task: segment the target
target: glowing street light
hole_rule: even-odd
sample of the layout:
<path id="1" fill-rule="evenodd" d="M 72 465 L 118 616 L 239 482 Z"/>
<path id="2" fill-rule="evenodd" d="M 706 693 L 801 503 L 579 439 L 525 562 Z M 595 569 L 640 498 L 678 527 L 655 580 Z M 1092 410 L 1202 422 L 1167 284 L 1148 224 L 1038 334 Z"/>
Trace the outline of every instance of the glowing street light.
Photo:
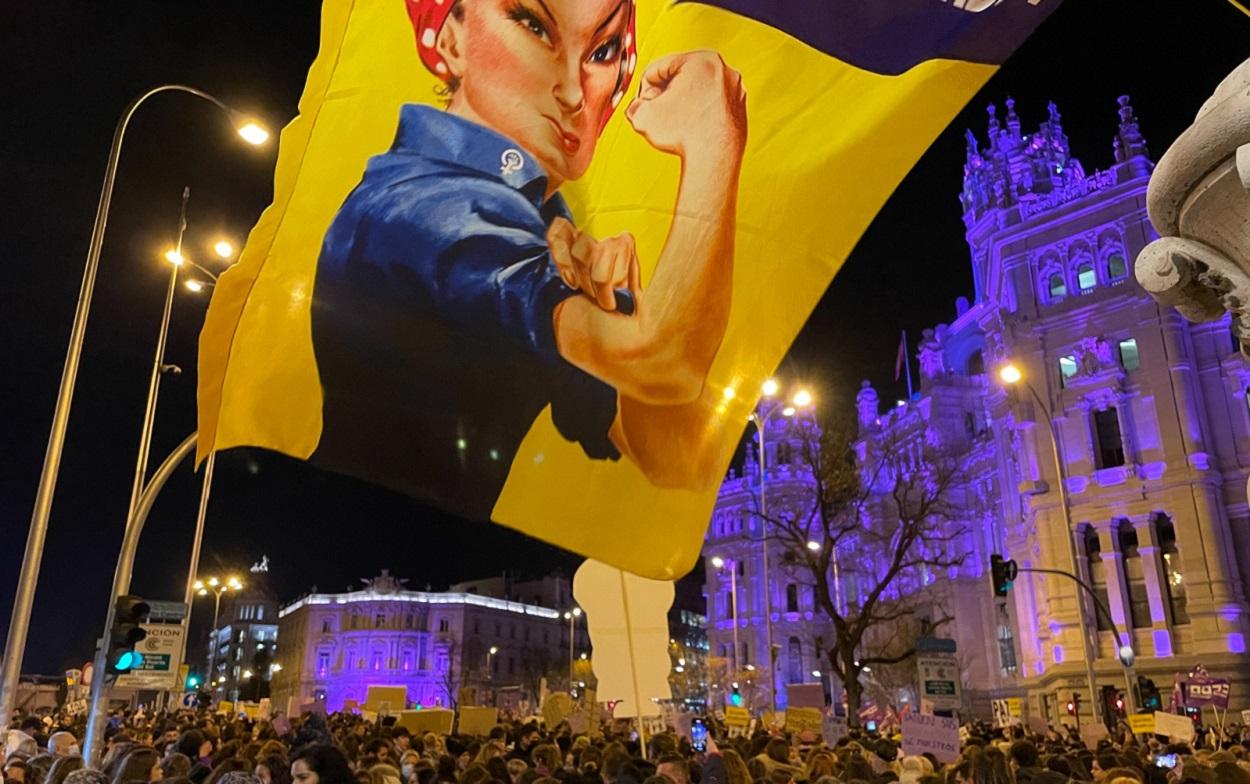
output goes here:
<path id="1" fill-rule="evenodd" d="M 180 266 L 184 263 L 185 259 L 181 252 L 176 249 L 170 248 L 164 254 L 164 258 L 171 264 L 175 266 Z"/>
<path id="2" fill-rule="evenodd" d="M 230 591 L 240 591 L 243 587 L 242 583 L 236 576 L 230 576 L 220 580 L 217 576 L 210 576 L 205 579 L 196 579 L 192 584 L 193 590 L 201 596 L 206 596 L 211 592 L 214 596 L 214 613 L 211 632 L 215 635 L 218 625 L 221 595 Z M 215 637 L 210 647 L 209 656 L 209 675 L 210 679 L 215 669 L 215 656 L 218 646 Z M 224 683 L 224 677 L 220 682 Z"/>
<path id="3" fill-rule="evenodd" d="M 715 568 L 719 569 L 723 568 L 725 564 L 725 560 L 720 556 L 716 556 L 711 559 L 712 564 Z"/>
<path id="4" fill-rule="evenodd" d="M 813 540 L 807 541 L 807 550 L 815 552 L 821 550 L 822 546 L 820 542 Z"/>
<path id="5" fill-rule="evenodd" d="M 230 259 L 234 254 L 234 245 L 225 239 L 220 239 L 213 246 L 213 250 L 218 257 L 222 259 Z"/>
<path id="6" fill-rule="evenodd" d="M 253 120 L 247 120 L 236 126 L 237 134 L 251 145 L 256 146 L 262 145 L 267 141 L 270 135 L 268 130 Z"/>
<path id="7" fill-rule="evenodd" d="M 200 293 L 204 290 L 205 284 L 201 281 L 193 279 L 185 281 L 184 286 L 193 293 Z"/>
<path id="8" fill-rule="evenodd" d="M 247 669 L 242 672 L 242 678 L 245 680 L 251 679 L 254 674 L 252 670 Z"/>
<path id="9" fill-rule="evenodd" d="M 811 392 L 803 388 L 794 391 L 789 402 L 774 399 L 780 391 L 780 386 L 776 379 L 769 378 L 762 384 L 763 397 L 770 402 L 756 407 L 747 419 L 756 425 L 759 449 L 759 515 L 764 521 L 765 534 L 760 540 L 763 567 L 762 580 L 765 587 L 770 584 L 769 578 L 767 488 L 768 467 L 767 426 L 774 416 L 779 413 L 786 418 L 794 417 L 800 410 L 809 408 L 814 402 Z M 766 648 L 768 652 L 769 688 L 772 710 L 777 710 L 775 669 L 776 657 L 774 649 L 771 610 L 766 596 L 765 604 Z"/>
<path id="10" fill-rule="evenodd" d="M 1007 364 L 1002 367 L 999 372 L 1000 379 L 1005 383 L 1011 385 L 1019 383 L 1023 377 L 1021 370 L 1015 364 Z"/>

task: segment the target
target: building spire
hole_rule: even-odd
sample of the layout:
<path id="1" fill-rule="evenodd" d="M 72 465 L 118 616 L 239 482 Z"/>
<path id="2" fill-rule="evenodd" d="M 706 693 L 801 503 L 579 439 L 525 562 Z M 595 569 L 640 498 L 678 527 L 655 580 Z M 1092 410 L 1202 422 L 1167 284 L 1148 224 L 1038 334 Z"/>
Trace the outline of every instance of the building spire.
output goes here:
<path id="1" fill-rule="evenodd" d="M 1116 163 L 1122 163 L 1137 156 L 1148 157 L 1146 142 L 1141 133 L 1139 125 L 1130 101 L 1130 96 L 1122 95 L 1117 100 L 1119 107 L 1118 112 L 1120 121 L 1117 137 L 1119 144 L 1116 154 Z"/>
<path id="2" fill-rule="evenodd" d="M 1006 100 L 1007 114 L 1007 127 L 1013 139 L 1020 140 L 1020 130 L 1021 126 L 1019 118 L 1015 111 L 1015 103 L 1014 98 L 1009 96 Z"/>

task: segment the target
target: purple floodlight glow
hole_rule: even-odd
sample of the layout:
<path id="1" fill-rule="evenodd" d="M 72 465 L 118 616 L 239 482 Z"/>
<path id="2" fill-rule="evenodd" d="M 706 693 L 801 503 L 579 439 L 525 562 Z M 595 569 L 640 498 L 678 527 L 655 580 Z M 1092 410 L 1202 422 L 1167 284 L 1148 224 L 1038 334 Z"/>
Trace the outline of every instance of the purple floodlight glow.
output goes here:
<path id="1" fill-rule="evenodd" d="M 1061 664 L 1064 660 L 1064 651 L 1062 645 L 1056 643 L 1053 647 L 1053 659 L 1056 664 Z"/>
<path id="2" fill-rule="evenodd" d="M 1154 655 L 1157 657 L 1171 657 L 1173 653 L 1169 632 L 1165 629 L 1157 629 L 1152 632 L 1154 647 Z"/>
<path id="3" fill-rule="evenodd" d="M 1244 636 L 1241 632 L 1234 632 L 1227 635 L 1227 648 L 1230 653 L 1239 654 L 1243 654 L 1247 652 Z"/>

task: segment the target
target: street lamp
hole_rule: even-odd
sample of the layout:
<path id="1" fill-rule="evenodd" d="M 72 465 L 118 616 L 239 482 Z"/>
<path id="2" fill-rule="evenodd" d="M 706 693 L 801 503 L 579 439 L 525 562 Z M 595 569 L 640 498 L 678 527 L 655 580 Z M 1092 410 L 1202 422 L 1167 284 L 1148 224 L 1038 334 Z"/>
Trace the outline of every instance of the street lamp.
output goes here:
<path id="1" fill-rule="evenodd" d="M 779 395 L 780 385 L 776 380 L 769 378 L 762 384 L 763 399 L 748 418 L 755 426 L 758 434 L 759 454 L 759 506 L 762 523 L 761 545 L 763 566 L 762 575 L 764 590 L 764 609 L 768 663 L 768 682 L 772 711 L 777 709 L 776 690 L 775 657 L 771 616 L 771 586 L 769 582 L 768 530 L 766 487 L 767 481 L 767 428 L 776 413 L 788 418 L 812 406 L 814 401 L 811 392 L 802 388 L 795 391 L 788 401 Z"/>
<path id="2" fill-rule="evenodd" d="M 734 676 L 739 670 L 739 629 L 738 606 L 738 593 L 736 583 L 737 563 L 731 559 L 728 560 L 716 555 L 711 561 L 713 566 L 722 572 L 721 579 L 723 579 L 723 571 L 728 563 L 729 568 L 731 595 L 731 613 L 733 628 L 733 650 L 732 660 Z"/>
<path id="3" fill-rule="evenodd" d="M 574 672 L 574 653 L 575 625 L 578 618 L 582 615 L 582 611 L 580 607 L 575 607 L 568 611 L 564 612 L 563 617 L 569 621 L 569 679 L 570 687 L 573 682 Z"/>
<path id="4" fill-rule="evenodd" d="M 1008 386 L 1021 386 L 1025 388 L 1047 420 L 1056 479 L 1065 530 L 1064 539 L 1073 575 L 1079 574 L 1075 545 L 1073 539 L 1074 534 L 1071 517 L 1070 503 L 1063 471 L 1063 462 L 1060 452 L 1060 437 L 1056 430 L 1053 413 L 1032 385 L 1026 380 L 1020 367 L 1010 362 L 999 369 L 999 379 Z M 1085 603 L 1077 590 L 1077 611 L 1087 683 L 1091 701 L 1091 709 L 1097 717 L 1098 699 L 1092 649 L 1088 632 L 1090 626 L 1086 618 Z"/>
<path id="5" fill-rule="evenodd" d="M 142 93 L 125 107 L 115 128 L 88 249 L 80 291 L 72 323 L 68 345 L 13 606 L 0 673 L 0 732 L 7 730 L 13 711 L 39 569 L 68 426 L 68 422 L 112 197 L 120 155 L 127 128 L 136 110 L 150 97 L 168 91 L 183 92 L 210 102 L 225 112 L 240 135 L 251 144 L 261 144 L 269 133 L 253 120 L 244 118 L 213 95 L 193 87 L 177 84 L 164 84 Z M 92 685 L 93 703 L 84 744 L 88 765 L 98 761 L 103 731 L 102 693 L 105 687 L 106 668 L 102 652 L 97 654 Z M 132 557 L 123 557 L 117 563 L 104 628 L 109 629 L 113 622 L 113 599 L 129 591 Z M 133 503 L 128 509 L 127 526 L 135 510 Z"/>
<path id="6" fill-rule="evenodd" d="M 223 580 L 215 576 L 211 576 L 206 579 L 196 579 L 193 583 L 192 587 L 199 596 L 206 596 L 211 593 L 214 597 L 214 611 L 210 637 L 209 665 L 208 667 L 210 683 L 215 672 L 215 661 L 218 644 L 217 639 L 217 630 L 221 595 L 230 591 L 239 591 L 244 586 L 234 575 Z M 187 628 L 190 629 L 190 608 L 188 608 Z M 218 683 L 224 683 L 225 680 L 223 676 Z"/>
<path id="7" fill-rule="evenodd" d="M 497 654 L 499 650 L 497 646 L 492 646 L 487 650 L 486 664 L 487 676 L 489 680 L 493 680 L 493 670 L 491 666 L 493 657 Z"/>
<path id="8" fill-rule="evenodd" d="M 230 241 L 223 239 L 219 239 L 213 246 L 214 252 L 220 259 L 227 260 L 231 258 L 234 254 L 234 246 Z"/>

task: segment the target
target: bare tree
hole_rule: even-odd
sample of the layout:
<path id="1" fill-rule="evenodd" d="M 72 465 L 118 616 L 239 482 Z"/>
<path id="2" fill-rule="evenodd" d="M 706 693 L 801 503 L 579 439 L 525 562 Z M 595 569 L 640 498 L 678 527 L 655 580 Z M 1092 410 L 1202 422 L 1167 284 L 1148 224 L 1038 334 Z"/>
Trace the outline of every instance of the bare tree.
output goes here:
<path id="1" fill-rule="evenodd" d="M 563 679 L 567 673 L 558 674 L 556 668 L 556 661 L 550 649 L 546 647 L 527 647 L 521 649 L 519 656 L 519 679 L 523 689 L 527 692 L 532 702 L 537 705 L 540 698 L 542 683 L 543 679 L 547 679 L 548 684 L 554 683 L 557 678 Z"/>
<path id="2" fill-rule="evenodd" d="M 815 608 L 831 622 L 832 640 L 816 640 L 831 672 L 844 684 L 850 723 L 856 723 L 865 690 L 860 676 L 869 668 L 896 665 L 914 657 L 916 640 L 952 620 L 929 588 L 939 574 L 960 565 L 967 554 L 958 547 L 967 530 L 953 501 L 961 495 L 962 464 L 927 437 L 922 427 L 919 431 L 870 433 L 861 439 L 848 423 L 834 423 L 822 429 L 814 420 L 795 421 L 789 436 L 802 442 L 795 463 L 811 472 L 812 492 L 770 501 L 766 534 L 783 548 L 782 568 L 813 589 Z"/>

